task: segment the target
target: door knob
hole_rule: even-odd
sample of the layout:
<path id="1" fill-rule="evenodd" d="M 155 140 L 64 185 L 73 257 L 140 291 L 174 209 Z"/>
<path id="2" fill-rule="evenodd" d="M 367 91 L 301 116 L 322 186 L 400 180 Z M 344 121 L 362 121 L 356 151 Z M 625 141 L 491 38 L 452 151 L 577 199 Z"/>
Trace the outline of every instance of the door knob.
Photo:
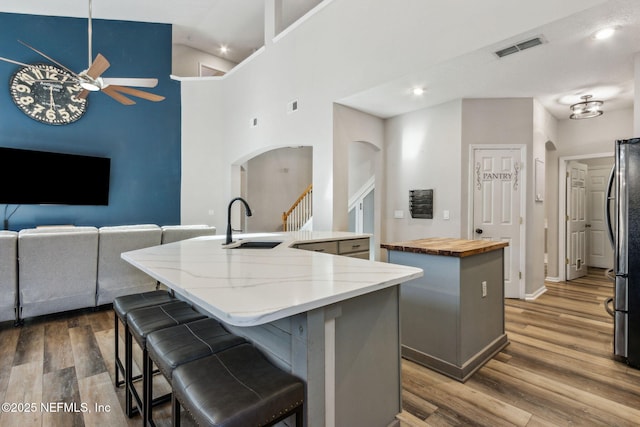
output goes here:
<path id="1" fill-rule="evenodd" d="M 483 230 L 479 228 L 476 228 L 475 231 L 477 234 L 482 234 L 483 232 Z"/>

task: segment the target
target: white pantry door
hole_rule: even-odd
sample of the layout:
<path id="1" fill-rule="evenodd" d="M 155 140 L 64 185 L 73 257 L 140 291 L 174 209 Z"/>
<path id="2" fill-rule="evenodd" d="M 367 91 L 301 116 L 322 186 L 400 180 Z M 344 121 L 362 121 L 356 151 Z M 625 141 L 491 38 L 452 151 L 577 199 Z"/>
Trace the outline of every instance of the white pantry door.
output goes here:
<path id="1" fill-rule="evenodd" d="M 522 190 L 522 175 L 521 171 L 522 159 L 521 148 L 478 148 L 473 150 L 474 168 L 473 227 L 473 238 L 496 241 L 506 241 L 509 245 L 504 250 L 504 260 L 505 298 L 522 298 L 520 261 L 521 247 L 520 229 L 521 225 L 521 215 L 520 211 Z"/>
<path id="2" fill-rule="evenodd" d="M 586 191 L 587 175 L 587 165 L 576 161 L 571 161 L 567 166 L 567 198 L 566 203 L 567 219 L 566 247 L 567 251 L 566 258 L 566 279 L 571 280 L 587 275 L 586 225 L 587 225 Z"/>

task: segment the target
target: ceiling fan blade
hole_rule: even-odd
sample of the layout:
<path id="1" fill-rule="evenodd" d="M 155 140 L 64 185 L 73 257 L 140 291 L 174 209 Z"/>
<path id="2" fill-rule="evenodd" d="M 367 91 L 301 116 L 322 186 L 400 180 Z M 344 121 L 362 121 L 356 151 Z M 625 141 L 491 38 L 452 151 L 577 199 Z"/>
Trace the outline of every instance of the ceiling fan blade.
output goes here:
<path id="1" fill-rule="evenodd" d="M 85 73 L 93 79 L 96 79 L 110 67 L 110 63 L 102 54 L 98 54 L 87 71 Z"/>
<path id="2" fill-rule="evenodd" d="M 115 90 L 113 86 L 109 86 L 103 89 L 101 91 L 114 99 L 119 102 L 125 105 L 134 105 L 135 101 L 119 93 Z"/>
<path id="3" fill-rule="evenodd" d="M 158 83 L 158 79 L 152 78 L 109 78 L 103 77 L 103 81 L 105 85 L 131 86 L 151 88 L 156 87 Z"/>
<path id="4" fill-rule="evenodd" d="M 32 65 L 24 63 L 9 59 L 8 58 L 0 57 L 0 60 L 3 61 L 17 65 L 19 65 L 25 67 L 33 67 Z"/>
<path id="5" fill-rule="evenodd" d="M 113 91 L 121 92 L 130 95 L 135 96 L 147 100 L 155 102 L 161 101 L 165 99 L 165 97 L 151 93 L 129 87 L 125 86 L 110 85 L 105 89 L 110 89 Z"/>
<path id="6" fill-rule="evenodd" d="M 75 72 L 65 66 L 47 55 L 35 48 L 24 42 L 25 41 L 18 40 L 19 43 L 34 51 L 66 71 L 77 78 L 78 76 Z"/>

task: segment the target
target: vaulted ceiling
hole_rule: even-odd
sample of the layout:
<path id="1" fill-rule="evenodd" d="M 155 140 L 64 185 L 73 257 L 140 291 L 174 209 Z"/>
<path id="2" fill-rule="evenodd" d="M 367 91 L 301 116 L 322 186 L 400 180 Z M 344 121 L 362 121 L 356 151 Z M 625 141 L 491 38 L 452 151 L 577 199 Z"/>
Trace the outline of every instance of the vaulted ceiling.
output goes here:
<path id="1" fill-rule="evenodd" d="M 145 22 L 168 23 L 173 25 L 173 44 L 183 44 L 227 59 L 236 63 L 240 62 L 264 44 L 264 20 L 265 0 L 92 0 L 92 16 L 96 18 Z M 29 0 L 0 0 L 0 12 L 22 13 L 53 16 L 88 17 L 89 0 L 59 0 L 55 1 Z M 317 5 L 322 0 L 282 0 L 282 25 L 286 27 Z M 221 54 L 220 49 L 224 45 L 230 49 L 226 54 Z"/>
<path id="2" fill-rule="evenodd" d="M 640 50 L 640 0 L 609 0 L 584 11 L 538 28 L 526 29 L 501 42 L 436 65 L 426 70 L 419 70 L 339 101 L 382 117 L 387 117 L 457 98 L 498 97 L 535 97 L 558 119 L 568 118 L 570 104 L 579 101 L 580 96 L 590 94 L 605 101 L 604 111 L 631 106 L 633 101 L 634 57 Z M 189 46 L 238 63 L 264 44 L 264 22 L 265 0 L 98 0 L 93 0 L 93 18 L 166 23 L 174 24 L 173 43 Z M 58 16 L 87 17 L 89 0 L 58 0 L 52 3 L 39 0 L 0 1 L 0 12 L 23 13 Z M 285 27 L 317 6 L 322 0 L 282 0 L 282 26 Z M 533 37 L 541 37 L 543 44 L 499 59 L 494 52 Z M 596 40 L 592 37 L 595 31 L 606 26 L 616 26 L 615 36 L 606 40 Z M 411 97 L 405 92 L 416 86 L 424 87 L 428 96 Z M 440 2 L 432 1 L 433 13 L 437 13 Z M 219 50 L 222 45 L 228 46 L 229 52 L 223 55 Z M 468 31 L 482 31 L 482 24 Z M 435 38 L 424 43 L 439 43 Z M 420 52 L 405 52 L 406 55 L 416 55 Z"/>

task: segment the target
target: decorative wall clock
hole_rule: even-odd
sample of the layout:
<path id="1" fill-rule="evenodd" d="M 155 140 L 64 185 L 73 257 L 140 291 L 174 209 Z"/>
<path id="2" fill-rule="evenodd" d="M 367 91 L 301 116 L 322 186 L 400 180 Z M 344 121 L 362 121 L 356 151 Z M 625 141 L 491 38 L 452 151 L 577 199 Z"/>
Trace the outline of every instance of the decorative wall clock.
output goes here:
<path id="1" fill-rule="evenodd" d="M 77 121 L 85 114 L 87 107 L 87 99 L 77 96 L 84 90 L 69 72 L 52 65 L 42 64 L 36 64 L 23 67 L 13 75 L 10 81 L 10 92 L 13 100 L 20 110 L 33 119 L 51 125 L 64 125 Z"/>

